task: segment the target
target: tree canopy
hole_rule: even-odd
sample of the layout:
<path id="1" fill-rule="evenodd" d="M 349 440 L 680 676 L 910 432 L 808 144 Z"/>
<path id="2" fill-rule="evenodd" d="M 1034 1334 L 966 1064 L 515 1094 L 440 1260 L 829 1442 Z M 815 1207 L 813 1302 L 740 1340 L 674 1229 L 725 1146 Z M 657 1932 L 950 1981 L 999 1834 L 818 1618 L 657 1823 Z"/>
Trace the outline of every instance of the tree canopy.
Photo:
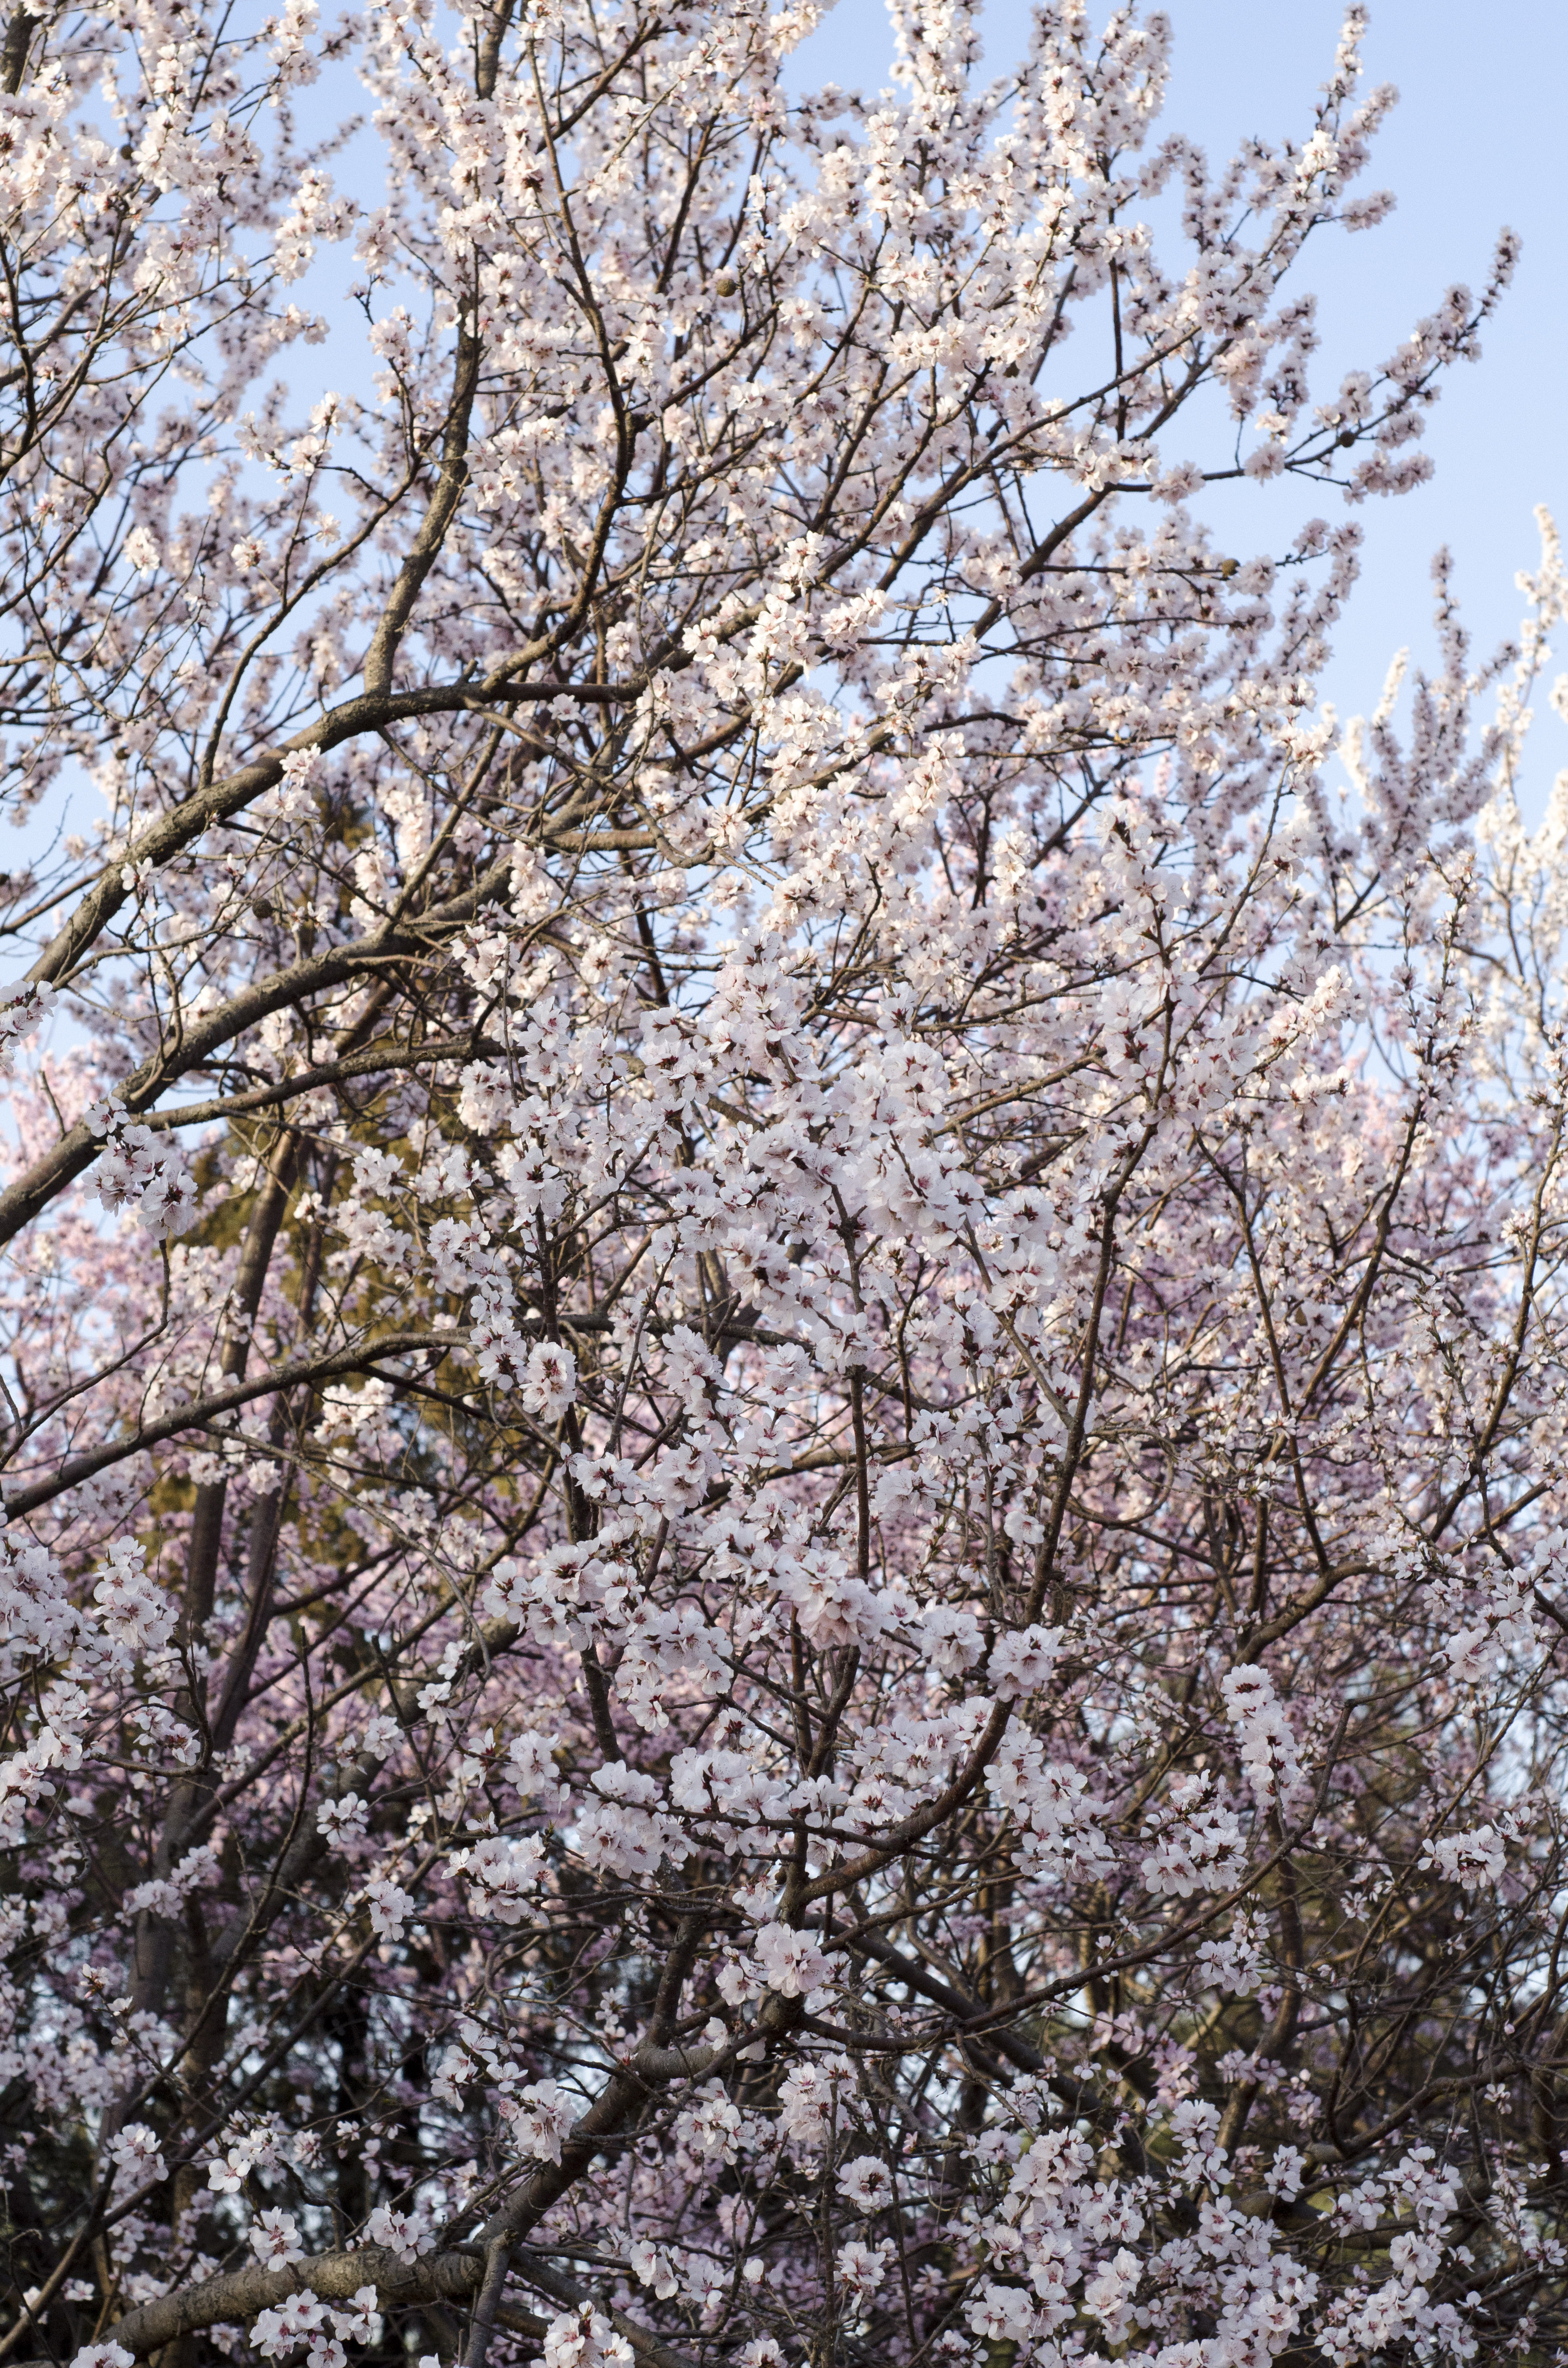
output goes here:
<path id="1" fill-rule="evenodd" d="M 1563 1966 L 1565 839 L 1568 791 L 1530 838 L 1512 783 L 1565 586 L 1550 523 L 1518 647 L 1476 662 L 1438 566 L 1438 663 L 1342 735 L 1318 690 L 1370 497 L 1420 482 L 1426 413 L 1505 286 L 1452 290 L 1373 367 L 1323 383 L 1303 264 L 1387 206 L 1354 193 L 1389 93 L 1361 91 L 1358 7 L 1299 139 L 1217 168 L 1159 124 L 1170 34 L 1163 18 L 1045 4 L 1017 69 L 983 84 L 973 7 L 898 0 L 896 81 L 875 101 L 803 85 L 807 0 L 399 0 L 362 19 L 194 0 L 74 1 L 10 16 L 0 62 L 0 730 L 23 863 L 6 878 L 0 1646 L 0 2127 L 11 2362 L 419 2362 L 422 2368 L 1296 2368 L 1567 2358 L 1568 1981 Z M 1259 547 L 1232 553 L 1207 489 L 1233 479 Z"/>

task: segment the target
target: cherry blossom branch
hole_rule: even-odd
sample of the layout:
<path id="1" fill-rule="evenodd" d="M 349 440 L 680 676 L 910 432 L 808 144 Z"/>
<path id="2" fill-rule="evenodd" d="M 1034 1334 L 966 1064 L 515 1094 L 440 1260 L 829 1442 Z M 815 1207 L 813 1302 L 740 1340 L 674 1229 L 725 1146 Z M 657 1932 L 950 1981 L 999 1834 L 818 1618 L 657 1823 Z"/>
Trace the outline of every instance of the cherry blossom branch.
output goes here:
<path id="1" fill-rule="evenodd" d="M 104 1470 L 183 1432 L 202 1429 L 261 1397 L 368 1370 L 386 1357 L 414 1349 L 438 1349 L 444 1355 L 466 1343 L 459 1331 L 394 1330 L 359 1345 L 322 1355 L 304 1355 L 187 1403 L 142 1425 L 131 1435 L 69 1460 L 49 1477 L 20 1487 L 4 1499 L 7 1519 L 29 1513 Z"/>

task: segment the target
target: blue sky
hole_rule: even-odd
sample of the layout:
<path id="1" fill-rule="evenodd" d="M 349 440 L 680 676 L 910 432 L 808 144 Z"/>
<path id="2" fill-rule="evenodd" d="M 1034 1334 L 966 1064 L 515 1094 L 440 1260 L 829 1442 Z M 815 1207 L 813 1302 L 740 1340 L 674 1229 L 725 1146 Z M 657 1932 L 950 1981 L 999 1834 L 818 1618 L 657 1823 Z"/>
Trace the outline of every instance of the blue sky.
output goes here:
<path id="1" fill-rule="evenodd" d="M 1415 494 L 1361 507 L 1367 542 L 1363 576 L 1324 687 L 1343 716 L 1375 706 L 1391 655 L 1407 644 L 1417 660 L 1431 654 L 1429 566 L 1434 548 L 1447 542 L 1456 558 L 1456 586 L 1479 648 L 1515 631 L 1522 606 L 1514 577 L 1539 556 L 1533 506 L 1545 501 L 1568 533 L 1568 455 L 1562 432 L 1568 361 L 1568 202 L 1562 161 L 1568 143 L 1568 7 L 1555 0 L 1374 0 L 1364 53 L 1369 82 L 1392 82 L 1402 96 L 1359 188 L 1393 190 L 1397 211 L 1377 231 L 1325 242 L 1302 270 L 1321 299 L 1323 387 L 1329 393 L 1345 369 L 1378 363 L 1452 280 L 1483 281 L 1498 229 L 1508 224 L 1523 237 L 1522 265 L 1476 365 L 1450 373 L 1426 434 L 1437 476 Z M 1173 85 L 1165 120 L 1221 157 L 1247 135 L 1304 137 L 1314 96 L 1330 65 L 1342 16 L 1335 0 L 1166 0 L 1175 32 Z M 841 0 L 798 56 L 791 78 L 875 90 L 886 83 L 892 48 L 883 0 Z M 1215 523 L 1238 552 L 1272 546 L 1279 488 L 1242 488 Z M 987 71 L 1000 71 L 1022 48 L 1028 14 L 1021 0 L 993 0 L 984 16 Z M 1554 770 L 1568 761 L 1568 737 L 1540 700 L 1527 802 L 1537 808 Z M 1097 20 L 1110 0 L 1090 0 Z"/>

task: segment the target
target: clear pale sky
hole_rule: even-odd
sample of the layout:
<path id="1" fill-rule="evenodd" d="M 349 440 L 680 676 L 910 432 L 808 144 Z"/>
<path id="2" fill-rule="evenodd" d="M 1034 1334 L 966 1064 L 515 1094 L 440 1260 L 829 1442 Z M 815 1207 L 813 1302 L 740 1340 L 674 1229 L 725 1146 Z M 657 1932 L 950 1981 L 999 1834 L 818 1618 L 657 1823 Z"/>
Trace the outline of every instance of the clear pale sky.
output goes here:
<path id="1" fill-rule="evenodd" d="M 1417 660 L 1432 652 L 1428 568 L 1434 547 L 1446 541 L 1456 558 L 1456 587 L 1480 648 L 1515 631 L 1522 605 L 1513 579 L 1539 555 L 1533 506 L 1545 501 L 1568 536 L 1568 200 L 1562 164 L 1568 146 L 1568 6 L 1559 0 L 1374 0 L 1364 52 L 1369 83 L 1392 82 L 1402 94 L 1358 188 L 1392 188 L 1398 209 L 1381 228 L 1351 237 L 1331 234 L 1303 258 L 1301 283 L 1317 290 L 1324 347 L 1317 360 L 1325 394 L 1347 368 L 1377 365 L 1451 281 L 1483 282 L 1497 231 L 1506 223 L 1523 238 L 1523 257 L 1511 290 L 1483 337 L 1482 361 L 1449 373 L 1426 432 L 1436 479 L 1403 498 L 1365 503 L 1357 513 L 1368 534 L 1363 577 L 1324 688 L 1344 716 L 1375 704 L 1390 655 L 1407 644 Z M 1166 0 L 1175 37 L 1173 82 L 1163 127 L 1198 139 L 1217 161 L 1246 136 L 1304 138 L 1313 100 L 1331 62 L 1342 14 L 1335 0 Z M 841 0 L 796 58 L 791 81 L 837 83 L 869 94 L 885 84 L 892 50 L 882 0 Z M 1238 552 L 1271 547 L 1269 489 L 1246 487 L 1214 513 L 1216 528 Z M 984 17 L 986 71 L 1000 71 L 1022 48 L 1028 11 L 1018 0 L 992 0 Z M 1568 735 L 1540 699 L 1528 803 L 1536 805 L 1554 770 L 1568 763 Z M 1104 19 L 1111 0 L 1091 0 L 1091 18 Z"/>

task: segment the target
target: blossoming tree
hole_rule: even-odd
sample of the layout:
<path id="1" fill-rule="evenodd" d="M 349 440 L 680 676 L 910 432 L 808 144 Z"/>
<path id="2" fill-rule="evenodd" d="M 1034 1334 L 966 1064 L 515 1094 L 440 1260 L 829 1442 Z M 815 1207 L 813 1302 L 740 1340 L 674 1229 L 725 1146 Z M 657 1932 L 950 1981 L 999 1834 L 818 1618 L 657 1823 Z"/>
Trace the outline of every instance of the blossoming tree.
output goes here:
<path id="1" fill-rule="evenodd" d="M 1559 1806 L 1563 1772 L 1563 836 L 1524 837 L 1510 783 L 1563 586 L 1551 537 L 1517 657 L 1477 669 L 1442 595 L 1440 671 L 1338 752 L 1314 684 L 1355 567 L 1354 504 L 1419 478 L 1423 415 L 1497 293 L 1455 290 L 1374 370 L 1316 385 L 1301 250 L 1382 210 L 1349 195 L 1386 95 L 1358 98 L 1357 10 L 1303 139 L 1213 174 L 1182 140 L 1156 143 L 1165 26 L 1047 4 L 1017 74 L 983 91 L 971 11 L 908 0 L 890 96 L 801 95 L 786 63 L 814 12 L 747 0 L 412 0 L 328 27 L 304 0 L 266 23 L 211 0 L 69 1 L 10 16 L 0 66 L 5 782 L 33 860 L 6 880 L 11 1097 L 5 1186 L 1 2107 L 9 2361 L 546 2362 L 552 2368 L 1126 2362 L 1165 2368 L 1563 2358 L 1568 2024 Z M 1275 478 L 1242 560 L 1202 523 L 1206 481 Z"/>

